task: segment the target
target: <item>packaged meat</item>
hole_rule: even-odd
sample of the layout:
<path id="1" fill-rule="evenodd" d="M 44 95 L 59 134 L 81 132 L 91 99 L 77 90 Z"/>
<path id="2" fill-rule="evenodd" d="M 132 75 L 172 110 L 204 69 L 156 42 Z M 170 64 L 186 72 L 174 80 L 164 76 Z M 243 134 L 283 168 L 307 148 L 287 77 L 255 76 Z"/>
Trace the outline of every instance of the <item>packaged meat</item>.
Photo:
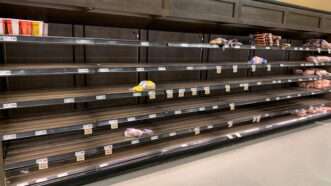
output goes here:
<path id="1" fill-rule="evenodd" d="M 269 62 L 265 59 L 261 57 L 255 56 L 249 61 L 247 62 L 250 64 L 266 64 Z"/>
<path id="2" fill-rule="evenodd" d="M 319 63 L 327 62 L 331 62 L 331 57 L 327 56 L 310 56 L 306 58 L 306 61 L 316 63 L 316 64 Z"/>
<path id="3" fill-rule="evenodd" d="M 32 21 L 28 20 L 19 20 L 20 35 L 31 36 L 32 34 Z"/>
<path id="4" fill-rule="evenodd" d="M 321 39 L 311 39 L 307 41 L 304 45 L 306 47 L 318 48 L 331 49 L 331 44 L 325 40 Z"/>
<path id="5" fill-rule="evenodd" d="M 153 81 L 149 80 L 145 80 L 141 81 L 138 85 L 133 87 L 132 90 L 132 91 L 137 92 L 142 92 L 150 90 L 154 90 L 156 89 L 156 85 Z"/>
<path id="6" fill-rule="evenodd" d="M 273 35 L 272 33 L 258 33 L 253 36 L 255 41 L 255 44 L 259 46 L 278 46 L 279 48 L 280 44 L 282 37 L 277 35 Z"/>
<path id="7" fill-rule="evenodd" d="M 219 37 L 219 38 L 214 39 L 209 42 L 209 44 L 216 45 L 226 45 L 228 41 L 229 40 L 227 40 L 223 38 Z"/>
<path id="8" fill-rule="evenodd" d="M 323 69 L 315 69 L 315 75 L 322 76 L 328 76 L 329 74 L 329 72 Z"/>
<path id="9" fill-rule="evenodd" d="M 124 133 L 124 136 L 127 137 L 140 137 L 146 135 L 144 136 L 149 136 L 154 134 L 154 132 L 150 129 L 142 129 L 144 130 L 132 128 L 127 128 Z"/>
<path id="10" fill-rule="evenodd" d="M 5 34 L 12 35 L 19 35 L 19 20 L 17 19 L 6 19 L 4 20 L 5 24 Z"/>
<path id="11" fill-rule="evenodd" d="M 41 36 L 45 35 L 43 33 L 44 28 L 43 27 L 43 22 L 41 21 L 32 21 L 32 36 Z"/>
<path id="12" fill-rule="evenodd" d="M 4 35 L 5 33 L 4 19 L 2 18 L 0 18 L 0 35 Z"/>
<path id="13" fill-rule="evenodd" d="M 307 69 L 303 71 L 303 75 L 306 76 L 310 76 L 315 75 L 315 69 Z"/>
<path id="14" fill-rule="evenodd" d="M 296 114 L 298 115 L 296 116 L 303 117 L 307 115 L 307 111 L 304 109 L 299 110 Z"/>

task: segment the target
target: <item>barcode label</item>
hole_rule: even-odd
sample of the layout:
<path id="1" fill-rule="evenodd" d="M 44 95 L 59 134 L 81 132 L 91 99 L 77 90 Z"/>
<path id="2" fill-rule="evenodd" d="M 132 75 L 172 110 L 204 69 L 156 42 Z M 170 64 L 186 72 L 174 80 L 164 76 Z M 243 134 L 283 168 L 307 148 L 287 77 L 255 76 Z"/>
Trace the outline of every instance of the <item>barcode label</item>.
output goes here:
<path id="1" fill-rule="evenodd" d="M 197 94 L 197 88 L 191 88 L 192 96 L 196 96 Z"/>
<path id="2" fill-rule="evenodd" d="M 271 71 L 271 65 L 267 65 L 267 71 Z"/>
<path id="3" fill-rule="evenodd" d="M 113 146 L 111 145 L 106 145 L 108 146 L 104 146 L 105 155 L 111 155 L 113 152 Z"/>
<path id="4" fill-rule="evenodd" d="M 218 109 L 220 107 L 216 105 L 211 108 L 213 109 Z"/>
<path id="5" fill-rule="evenodd" d="M 46 158 L 42 158 L 44 159 L 37 159 L 36 162 L 37 166 L 38 164 L 38 169 L 40 170 L 49 168 L 48 167 L 48 159 Z"/>
<path id="6" fill-rule="evenodd" d="M 126 121 L 131 122 L 136 120 L 136 118 L 134 117 L 130 117 L 126 119 L 128 120 Z"/>
<path id="7" fill-rule="evenodd" d="M 47 130 L 38 130 L 40 131 L 35 131 L 35 136 L 47 135 Z"/>
<path id="8" fill-rule="evenodd" d="M 151 119 L 158 117 L 157 116 L 157 114 L 150 114 L 148 117 Z"/>
<path id="9" fill-rule="evenodd" d="M 256 65 L 251 65 L 252 72 L 255 72 L 256 70 Z"/>
<path id="10" fill-rule="evenodd" d="M 142 96 L 142 93 L 133 93 L 133 97 L 138 97 Z"/>
<path id="11" fill-rule="evenodd" d="M 222 66 L 216 66 L 216 70 L 217 74 L 221 74 L 222 72 Z"/>
<path id="12" fill-rule="evenodd" d="M 200 106 L 199 111 L 205 111 L 205 107 L 201 107 Z"/>
<path id="13" fill-rule="evenodd" d="M 178 97 L 184 97 L 185 93 L 185 89 L 179 89 L 178 92 Z"/>
<path id="14" fill-rule="evenodd" d="M 231 90 L 231 86 L 229 85 L 225 85 L 225 92 L 230 92 Z"/>
<path id="15" fill-rule="evenodd" d="M 3 107 L 4 109 L 17 108 L 17 103 L 5 103 L 7 104 L 3 104 Z"/>
<path id="16" fill-rule="evenodd" d="M 253 49 L 256 49 L 256 46 L 253 45 L 249 48 Z"/>
<path id="17" fill-rule="evenodd" d="M 118 120 L 109 120 L 108 124 L 109 123 L 111 127 L 111 129 L 117 129 L 118 127 Z"/>
<path id="18" fill-rule="evenodd" d="M 103 73 L 110 72 L 110 69 L 108 68 L 99 68 L 98 71 L 99 72 Z"/>
<path id="19" fill-rule="evenodd" d="M 174 98 L 173 97 L 173 90 L 166 90 L 166 95 L 168 99 Z"/>
<path id="20" fill-rule="evenodd" d="M 192 66 L 188 66 L 187 65 L 186 70 L 194 70 L 194 67 Z"/>
<path id="21" fill-rule="evenodd" d="M 177 110 L 173 113 L 176 115 L 182 114 L 182 111 L 181 110 Z"/>
<path id="22" fill-rule="evenodd" d="M 159 136 L 153 136 L 149 139 L 151 139 L 151 141 L 158 140 L 159 138 Z"/>
<path id="23" fill-rule="evenodd" d="M 12 75 L 12 72 L 9 70 L 0 70 L 0 76 L 5 76 Z"/>
<path id="24" fill-rule="evenodd" d="M 148 92 L 149 98 L 150 99 L 156 99 L 156 95 L 155 91 L 150 91 Z"/>
<path id="25" fill-rule="evenodd" d="M 229 106 L 231 111 L 235 110 L 235 103 L 230 103 Z"/>
<path id="26" fill-rule="evenodd" d="M 75 152 L 76 160 L 77 161 L 84 161 L 85 159 L 85 151 L 78 151 L 80 152 Z"/>
<path id="27" fill-rule="evenodd" d="M 238 71 L 238 65 L 233 65 L 233 73 L 237 73 Z"/>
<path id="28" fill-rule="evenodd" d="M 166 71 L 167 70 L 166 67 L 158 67 L 158 71 Z"/>
<path id="29" fill-rule="evenodd" d="M 17 41 L 17 37 L 11 36 L 0 36 L 0 40 L 10 42 L 16 42 Z"/>
<path id="30" fill-rule="evenodd" d="M 97 97 L 96 95 L 96 100 L 106 100 L 106 95 L 98 95 Z"/>
<path id="31" fill-rule="evenodd" d="M 4 138 L 2 139 L 6 141 L 7 140 L 13 140 L 17 138 L 17 135 L 15 134 L 8 134 L 10 135 L 5 135 L 1 138 Z"/>
<path id="32" fill-rule="evenodd" d="M 74 103 L 75 102 L 75 98 L 65 98 L 64 101 L 64 103 Z"/>
<path id="33" fill-rule="evenodd" d="M 149 46 L 151 44 L 148 42 L 141 42 L 141 44 L 140 42 L 141 46 Z"/>
<path id="34" fill-rule="evenodd" d="M 146 70 L 145 69 L 140 67 L 141 68 L 136 68 L 137 73 L 138 72 L 142 72 Z"/>
<path id="35" fill-rule="evenodd" d="M 209 95 L 210 93 L 210 87 L 205 87 L 203 88 L 204 90 L 205 95 Z"/>
<path id="36" fill-rule="evenodd" d="M 140 141 L 138 140 L 132 140 L 131 143 L 132 145 L 140 143 Z"/>
<path id="37" fill-rule="evenodd" d="M 85 124 L 87 125 L 83 125 L 84 135 L 91 135 L 93 132 L 93 125 L 91 124 Z"/>
<path id="38" fill-rule="evenodd" d="M 89 73 L 89 69 L 78 69 L 78 73 Z"/>
<path id="39" fill-rule="evenodd" d="M 210 129 L 214 128 L 214 126 L 212 125 L 208 125 L 207 128 Z"/>
<path id="40" fill-rule="evenodd" d="M 200 128 L 194 128 L 194 131 L 195 135 L 199 135 L 200 133 Z"/>

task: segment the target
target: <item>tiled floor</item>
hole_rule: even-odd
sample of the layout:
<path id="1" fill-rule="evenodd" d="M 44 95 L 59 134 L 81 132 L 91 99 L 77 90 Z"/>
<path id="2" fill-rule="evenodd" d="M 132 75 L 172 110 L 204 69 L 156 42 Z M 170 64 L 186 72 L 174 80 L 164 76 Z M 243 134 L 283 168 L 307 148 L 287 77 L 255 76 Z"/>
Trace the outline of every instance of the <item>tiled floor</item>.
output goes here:
<path id="1" fill-rule="evenodd" d="M 331 120 L 315 125 L 311 125 L 280 133 L 232 146 L 203 153 L 152 167 L 90 184 L 89 186 L 181 186 L 192 186 L 331 186 Z"/>

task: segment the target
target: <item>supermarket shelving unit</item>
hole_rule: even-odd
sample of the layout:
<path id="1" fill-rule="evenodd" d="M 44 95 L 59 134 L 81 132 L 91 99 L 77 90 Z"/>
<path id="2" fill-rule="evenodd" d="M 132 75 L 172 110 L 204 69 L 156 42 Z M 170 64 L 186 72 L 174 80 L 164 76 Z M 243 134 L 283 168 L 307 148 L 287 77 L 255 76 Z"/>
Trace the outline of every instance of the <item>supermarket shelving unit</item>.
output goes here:
<path id="1" fill-rule="evenodd" d="M 0 2 L 0 17 L 6 17 L 42 19 L 50 23 L 50 37 L 0 36 L 1 50 L 0 76 L 1 80 L 0 109 L 1 161 L 0 167 L 1 185 L 14 185 L 18 186 L 59 184 L 98 173 L 107 172 L 111 174 L 118 169 L 158 160 L 184 152 L 188 153 L 211 145 L 222 144 L 277 130 L 330 117 L 330 113 L 320 113 L 302 117 L 295 116 L 302 109 L 330 105 L 327 95 L 331 92 L 330 88 L 323 90 L 299 88 L 296 83 L 326 79 L 330 77 L 292 75 L 295 68 L 329 68 L 331 63 L 309 63 L 303 59 L 308 55 L 329 55 L 331 50 L 303 47 L 303 40 L 314 36 L 326 38 L 331 31 L 331 16 L 325 12 L 319 12 L 298 7 L 286 7 L 282 4 L 273 4 L 267 1 L 235 0 L 206 1 L 190 0 L 143 0 L 135 5 L 126 0 L 103 1 L 99 0 L 40 1 L 4 0 Z M 255 46 L 248 42 L 248 34 L 260 31 L 271 31 L 285 36 L 286 41 L 293 43 L 291 48 L 267 47 Z M 238 47 L 223 47 L 208 44 L 209 40 L 221 34 L 225 37 L 239 37 L 246 43 Z M 130 88 L 143 79 L 150 79 L 156 82 L 157 90 L 139 93 L 132 92 Z M 125 128 L 153 129 L 154 135 L 137 138 L 123 137 Z M 265 65 L 251 65 L 246 62 L 255 54 L 268 58 L 269 63 Z M 81 183 L 77 180 L 69 185 Z"/>

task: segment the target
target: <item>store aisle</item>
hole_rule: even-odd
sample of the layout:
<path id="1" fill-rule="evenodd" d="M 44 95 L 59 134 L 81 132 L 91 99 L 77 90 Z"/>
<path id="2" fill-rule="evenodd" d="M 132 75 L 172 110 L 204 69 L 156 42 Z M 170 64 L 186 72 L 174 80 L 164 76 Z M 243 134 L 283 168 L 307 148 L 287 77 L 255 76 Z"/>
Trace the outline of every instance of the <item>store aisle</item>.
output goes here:
<path id="1" fill-rule="evenodd" d="M 313 126 L 307 126 L 261 138 L 229 147 L 215 150 L 170 162 L 120 176 L 90 184 L 89 186 L 157 186 L 200 186 L 204 185 L 213 186 L 296 186 L 331 186 L 331 120 Z"/>

